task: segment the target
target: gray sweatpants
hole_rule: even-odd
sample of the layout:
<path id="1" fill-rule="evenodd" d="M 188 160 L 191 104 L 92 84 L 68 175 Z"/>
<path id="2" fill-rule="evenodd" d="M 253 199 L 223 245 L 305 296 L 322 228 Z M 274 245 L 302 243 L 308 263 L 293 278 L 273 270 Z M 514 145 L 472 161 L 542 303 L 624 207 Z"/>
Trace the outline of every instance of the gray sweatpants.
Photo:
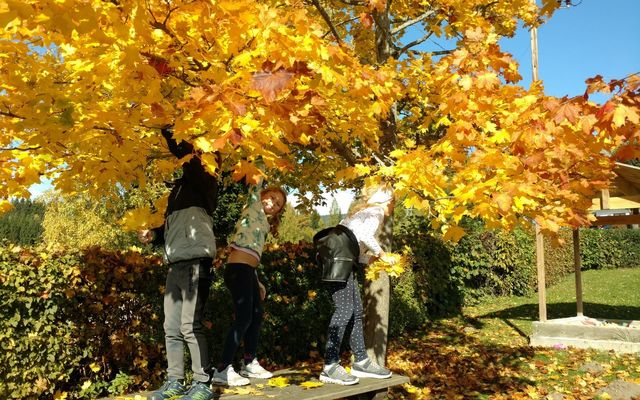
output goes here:
<path id="1" fill-rule="evenodd" d="M 194 381 L 209 382 L 210 378 L 210 362 L 206 338 L 202 321 L 205 304 L 208 297 L 212 280 L 211 271 L 212 259 L 194 259 L 170 264 L 167 276 L 164 300 L 164 311 L 165 315 L 164 324 L 165 338 L 168 366 L 168 378 L 173 379 L 184 379 L 184 343 L 187 343 L 190 354 Z"/>

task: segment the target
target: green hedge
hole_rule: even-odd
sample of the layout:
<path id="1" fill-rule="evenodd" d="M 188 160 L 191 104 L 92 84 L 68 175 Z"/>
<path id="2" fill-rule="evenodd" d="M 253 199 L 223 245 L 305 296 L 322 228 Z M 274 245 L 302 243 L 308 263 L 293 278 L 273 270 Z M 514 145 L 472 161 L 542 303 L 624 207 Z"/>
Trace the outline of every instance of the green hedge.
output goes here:
<path id="1" fill-rule="evenodd" d="M 129 385 L 143 385 L 150 380 L 156 380 L 161 373 L 160 364 L 162 350 L 158 343 L 161 336 L 159 289 L 163 274 L 156 258 L 144 257 L 137 253 L 105 253 L 92 248 L 83 253 L 49 254 L 27 249 L 0 247 L 0 341 L 2 348 L 0 355 L 0 398 L 49 398 L 65 392 L 74 393 L 72 397 L 95 397 L 99 394 L 114 393 L 127 389 Z M 126 370 L 132 379 L 117 374 Z"/>
<path id="2" fill-rule="evenodd" d="M 528 295 L 537 289 L 537 274 L 535 256 L 535 239 L 533 229 L 526 230 L 518 229 L 510 233 L 485 230 L 479 222 L 466 221 L 465 226 L 468 232 L 458 244 L 443 243 L 421 216 L 403 216 L 396 225 L 394 232 L 397 247 L 408 245 L 414 253 L 415 263 L 412 271 L 416 296 L 424 300 L 427 316 L 434 317 L 459 313 L 463 304 L 471 304 L 486 296 Z M 582 269 L 625 268 L 640 268 L 640 229 L 581 229 L 580 234 Z M 552 285 L 574 271 L 572 231 L 566 230 L 559 233 L 564 245 L 555 245 L 552 240 L 545 240 L 545 268 L 547 285 Z M 407 323 L 406 327 L 414 327 L 415 323 Z"/>

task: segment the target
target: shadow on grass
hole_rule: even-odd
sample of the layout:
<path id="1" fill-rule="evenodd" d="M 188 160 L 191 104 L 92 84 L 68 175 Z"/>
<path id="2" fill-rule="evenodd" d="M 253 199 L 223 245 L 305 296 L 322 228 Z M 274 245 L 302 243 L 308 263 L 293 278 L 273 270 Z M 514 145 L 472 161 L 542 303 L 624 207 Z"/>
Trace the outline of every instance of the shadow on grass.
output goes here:
<path id="1" fill-rule="evenodd" d="M 640 307 L 628 306 L 614 306 L 602 304 L 586 302 L 584 305 L 584 314 L 593 318 L 631 320 L 632 319 L 640 319 Z M 533 321 L 538 320 L 538 303 L 534 304 L 526 304 L 480 315 L 476 318 L 490 318 L 511 319 L 528 320 Z M 576 316 L 576 303 L 553 303 L 547 305 L 547 313 L 548 319 L 564 318 L 569 317 Z"/>
<path id="2" fill-rule="evenodd" d="M 534 350 L 527 346 L 508 346 L 482 341 L 479 336 L 477 328 L 483 324 L 476 319 L 457 319 L 434 321 L 425 326 L 422 331 L 409 333 L 393 341 L 388 364 L 395 372 L 409 376 L 413 385 L 423 392 L 414 395 L 401 388 L 392 389 L 393 398 L 412 399 L 424 398 L 427 390 L 429 398 L 455 398 L 474 399 L 525 391 L 529 387 L 535 385 L 535 381 L 528 379 L 526 369 L 535 356 Z"/>

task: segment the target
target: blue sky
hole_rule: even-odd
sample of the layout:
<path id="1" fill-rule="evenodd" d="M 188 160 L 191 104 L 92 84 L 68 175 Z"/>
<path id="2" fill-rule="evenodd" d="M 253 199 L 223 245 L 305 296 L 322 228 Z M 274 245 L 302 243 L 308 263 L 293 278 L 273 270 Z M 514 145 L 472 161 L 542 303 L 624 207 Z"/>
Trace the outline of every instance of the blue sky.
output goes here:
<path id="1" fill-rule="evenodd" d="M 578 5 L 557 10 L 553 17 L 538 29 L 539 77 L 544 83 L 546 94 L 561 97 L 566 95 L 573 96 L 585 93 L 585 79 L 601 74 L 606 80 L 623 78 L 633 73 L 640 72 L 640 0 L 584 0 Z M 523 78 L 522 84 L 527 87 L 531 81 L 531 62 L 530 35 L 528 30 L 520 29 L 514 38 L 503 40 L 500 45 L 519 61 Z M 577 4 L 581 0 L 573 0 Z"/>

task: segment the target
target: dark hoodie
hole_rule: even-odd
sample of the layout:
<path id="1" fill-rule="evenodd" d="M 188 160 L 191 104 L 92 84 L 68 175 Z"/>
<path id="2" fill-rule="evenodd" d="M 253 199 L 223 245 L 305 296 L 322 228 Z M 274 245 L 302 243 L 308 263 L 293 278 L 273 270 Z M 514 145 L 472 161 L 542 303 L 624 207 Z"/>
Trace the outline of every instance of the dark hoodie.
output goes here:
<path id="1" fill-rule="evenodd" d="M 183 173 L 182 177 L 175 181 L 169 196 L 164 226 L 154 229 L 154 244 L 164 244 L 165 262 L 170 263 L 199 258 L 214 258 L 216 254 L 215 236 L 213 230 L 213 214 L 217 204 L 218 180 L 207 173 L 198 157 L 194 156 L 182 165 Z M 174 140 L 171 128 L 163 128 L 162 133 L 172 154 L 178 158 L 182 158 L 194 152 L 193 145 L 182 140 L 179 144 Z"/>

